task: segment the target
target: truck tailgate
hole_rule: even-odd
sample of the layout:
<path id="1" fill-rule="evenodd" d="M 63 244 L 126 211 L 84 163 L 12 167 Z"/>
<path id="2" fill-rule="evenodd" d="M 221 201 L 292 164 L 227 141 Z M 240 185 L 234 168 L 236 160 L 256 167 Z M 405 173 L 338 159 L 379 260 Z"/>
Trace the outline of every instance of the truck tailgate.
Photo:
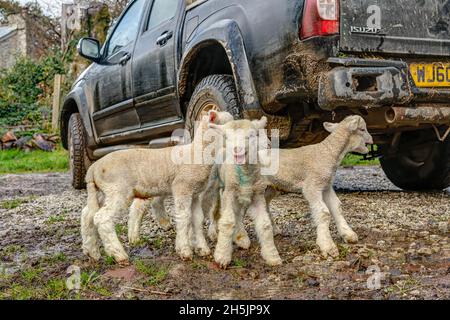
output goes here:
<path id="1" fill-rule="evenodd" d="M 340 45 L 343 52 L 372 52 L 379 53 L 442 56 L 450 56 L 450 0 L 341 0 L 341 40 Z"/>

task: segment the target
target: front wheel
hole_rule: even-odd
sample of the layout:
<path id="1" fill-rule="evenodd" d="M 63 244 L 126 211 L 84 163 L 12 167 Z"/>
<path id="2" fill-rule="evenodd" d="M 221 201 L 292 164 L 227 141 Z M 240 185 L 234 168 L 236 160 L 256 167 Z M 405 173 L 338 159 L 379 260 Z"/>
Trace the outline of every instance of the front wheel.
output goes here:
<path id="1" fill-rule="evenodd" d="M 85 134 L 84 133 L 84 127 L 80 115 L 77 113 L 71 116 L 69 121 L 68 130 L 68 144 L 69 154 L 70 160 L 69 160 L 71 179 L 72 177 L 72 185 L 75 189 L 80 190 L 86 188 L 85 178 L 87 170 L 89 167 L 91 162 L 87 155 Z"/>
<path id="2" fill-rule="evenodd" d="M 450 186 L 450 141 L 440 142 L 436 140 L 421 140 L 425 132 L 410 132 L 402 135 L 398 149 L 395 153 L 387 146 L 381 146 L 380 149 L 382 156 L 380 160 L 383 169 L 389 179 L 398 187 L 405 190 L 419 191 L 438 190 L 442 190 Z"/>
<path id="3" fill-rule="evenodd" d="M 195 121 L 200 121 L 204 115 L 207 115 L 208 111 L 214 110 L 219 111 L 226 111 L 232 114 L 236 120 L 242 117 L 241 109 L 238 102 L 238 98 L 235 83 L 233 77 L 229 75 L 213 75 L 205 78 L 197 85 L 189 104 L 186 117 L 186 128 L 193 137 Z"/>

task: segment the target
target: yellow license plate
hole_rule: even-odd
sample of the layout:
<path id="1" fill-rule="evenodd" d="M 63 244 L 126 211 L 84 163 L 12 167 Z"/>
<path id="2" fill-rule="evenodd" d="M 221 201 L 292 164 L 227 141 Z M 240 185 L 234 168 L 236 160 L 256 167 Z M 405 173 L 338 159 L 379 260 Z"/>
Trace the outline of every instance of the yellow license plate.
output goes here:
<path id="1" fill-rule="evenodd" d="M 410 71 L 417 87 L 450 87 L 450 63 L 414 63 L 410 65 Z"/>

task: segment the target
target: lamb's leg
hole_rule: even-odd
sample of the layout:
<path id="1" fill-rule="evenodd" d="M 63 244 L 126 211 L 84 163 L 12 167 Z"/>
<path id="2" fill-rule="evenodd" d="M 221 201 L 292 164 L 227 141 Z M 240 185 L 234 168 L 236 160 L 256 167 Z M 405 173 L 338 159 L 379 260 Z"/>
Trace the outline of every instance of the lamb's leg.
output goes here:
<path id="1" fill-rule="evenodd" d="M 128 262 L 128 256 L 118 238 L 115 228 L 115 222 L 118 215 L 128 210 L 129 205 L 133 199 L 133 195 L 120 192 L 116 192 L 113 197 L 107 196 L 105 201 L 106 205 L 95 214 L 94 221 L 96 227 L 104 245 L 106 253 L 115 259 L 117 263 L 124 264 Z"/>
<path id="2" fill-rule="evenodd" d="M 216 242 L 217 240 L 218 235 L 218 231 L 217 220 L 220 218 L 213 216 L 210 215 L 208 229 L 208 237 L 211 241 Z"/>
<path id="3" fill-rule="evenodd" d="M 208 256 L 212 253 L 210 249 L 205 238 L 204 231 L 204 215 L 201 201 L 198 196 L 196 197 L 193 204 L 192 223 L 193 232 L 194 246 L 197 254 L 203 257 Z"/>
<path id="4" fill-rule="evenodd" d="M 315 188 L 310 184 L 304 184 L 308 186 L 304 188 L 303 192 L 306 199 L 309 203 L 311 209 L 312 217 L 317 228 L 317 243 L 324 257 L 329 257 L 327 256 L 336 257 L 339 255 L 339 251 L 337 247 L 332 238 L 331 233 L 329 228 L 330 224 L 331 216 L 329 210 L 324 201 L 323 191 L 319 188 Z"/>
<path id="5" fill-rule="evenodd" d="M 100 239 L 97 230 L 94 223 L 94 219 L 96 211 L 91 211 L 87 205 L 82 211 L 81 224 L 81 232 L 83 240 L 83 252 L 87 255 L 93 259 L 97 261 L 101 259 L 100 246 Z"/>
<path id="6" fill-rule="evenodd" d="M 275 189 L 271 187 L 268 187 L 265 194 L 265 197 L 267 205 L 267 212 L 269 213 L 273 227 L 274 234 L 275 236 L 283 234 L 282 233 L 282 232 L 275 222 L 272 214 L 270 210 L 270 205 L 273 199 L 281 194 L 280 193 L 280 192 Z"/>
<path id="7" fill-rule="evenodd" d="M 89 256 L 93 259 L 98 261 L 101 257 L 100 248 L 100 238 L 96 227 L 94 221 L 95 214 L 100 210 L 101 205 L 99 200 L 99 196 L 103 195 L 103 192 L 99 191 L 94 183 L 92 181 L 89 183 L 87 183 L 87 187 L 88 197 L 87 206 L 83 209 L 81 217 L 81 232 L 83 243 L 83 252 Z"/>
<path id="8" fill-rule="evenodd" d="M 217 222 L 220 216 L 220 192 L 218 187 L 213 186 L 204 192 L 201 196 L 202 208 L 209 220 L 208 231 L 208 236 L 211 241 L 216 242 L 217 240 Z"/>
<path id="9" fill-rule="evenodd" d="M 153 200 L 151 204 L 152 212 L 156 221 L 157 221 L 159 225 L 163 230 L 167 231 L 171 229 L 172 227 L 169 215 L 167 213 L 165 207 L 165 198 L 163 197 L 158 197 Z"/>
<path id="10" fill-rule="evenodd" d="M 341 236 L 345 242 L 350 243 L 358 243 L 358 236 L 352 229 L 348 224 L 345 218 L 342 213 L 341 203 L 335 192 L 333 188 L 331 188 L 324 193 L 324 199 L 326 204 L 330 210 L 333 216 L 337 226 L 338 231 Z"/>
<path id="11" fill-rule="evenodd" d="M 242 209 L 237 212 L 236 213 L 236 229 L 233 240 L 236 245 L 240 248 L 244 250 L 248 250 L 249 249 L 251 245 L 251 241 L 245 228 L 244 221 L 245 210 Z"/>
<path id="12" fill-rule="evenodd" d="M 191 225 L 192 219 L 192 215 L 193 195 L 191 194 L 186 195 L 185 193 L 181 192 L 174 191 L 175 215 L 176 233 L 176 250 L 180 257 L 185 260 L 192 260 L 193 252 L 191 245 L 191 239 L 190 235 L 192 231 Z"/>
<path id="13" fill-rule="evenodd" d="M 256 232 L 261 246 L 261 254 L 264 259 L 268 265 L 273 266 L 278 266 L 282 264 L 282 261 L 280 257 L 274 241 L 273 226 L 270 217 L 269 213 L 267 211 L 267 206 L 266 201 L 264 195 L 257 195 L 254 200 L 248 211 L 249 214 L 254 221 L 255 227 Z"/>
<path id="14" fill-rule="evenodd" d="M 215 260 L 221 267 L 225 268 L 231 263 L 233 250 L 233 237 L 235 229 L 236 224 L 235 207 L 234 209 L 236 200 L 232 192 L 224 191 L 222 195 L 221 204 L 221 213 L 220 218 L 218 222 L 218 237 L 217 244 L 214 256 Z"/>
<path id="15" fill-rule="evenodd" d="M 145 216 L 149 209 L 150 205 L 150 200 L 135 198 L 131 206 L 128 224 L 128 233 L 129 245 L 133 245 L 137 244 L 140 240 L 140 232 L 142 224 L 143 217 Z"/>

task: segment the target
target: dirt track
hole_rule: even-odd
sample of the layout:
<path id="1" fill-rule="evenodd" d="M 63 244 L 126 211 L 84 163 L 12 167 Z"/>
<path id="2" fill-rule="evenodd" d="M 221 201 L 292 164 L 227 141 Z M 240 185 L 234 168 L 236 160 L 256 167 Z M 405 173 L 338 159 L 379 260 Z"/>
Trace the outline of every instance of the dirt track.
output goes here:
<path id="1" fill-rule="evenodd" d="M 338 299 L 450 299 L 450 245 L 449 241 L 450 193 L 407 193 L 399 191 L 389 183 L 378 167 L 364 167 L 354 169 L 340 169 L 336 184 L 348 220 L 360 237 L 359 245 L 343 245 L 333 228 L 333 234 L 339 244 L 341 255 L 336 261 L 322 259 L 315 245 L 315 234 L 309 217 L 307 204 L 300 195 L 284 195 L 274 201 L 272 208 L 277 223 L 283 231 L 276 241 L 285 264 L 277 269 L 266 268 L 260 259 L 254 232 L 251 233 L 254 244 L 249 251 L 236 251 L 233 267 L 226 271 L 218 270 L 210 259 L 198 259 L 186 263 L 179 260 L 173 251 L 174 233 L 159 230 L 150 217 L 145 221 L 144 232 L 145 238 L 140 246 L 132 249 L 133 267 L 118 269 L 106 260 L 99 264 L 90 263 L 80 252 L 79 216 L 86 197 L 85 193 L 70 189 L 67 174 L 18 175 L 0 176 L 0 298 L 62 298 L 77 297 L 65 289 L 66 271 L 71 265 L 80 266 L 82 273 L 82 287 L 78 297 L 96 299 L 196 299 L 220 298 L 225 299 Z M 122 220 L 117 229 L 125 243 L 126 220 Z M 373 280 L 380 280 L 376 289 L 367 285 L 368 277 Z M 366 273 L 371 269 L 379 271 L 372 277 Z M 168 211 L 173 207 L 168 203 Z"/>

